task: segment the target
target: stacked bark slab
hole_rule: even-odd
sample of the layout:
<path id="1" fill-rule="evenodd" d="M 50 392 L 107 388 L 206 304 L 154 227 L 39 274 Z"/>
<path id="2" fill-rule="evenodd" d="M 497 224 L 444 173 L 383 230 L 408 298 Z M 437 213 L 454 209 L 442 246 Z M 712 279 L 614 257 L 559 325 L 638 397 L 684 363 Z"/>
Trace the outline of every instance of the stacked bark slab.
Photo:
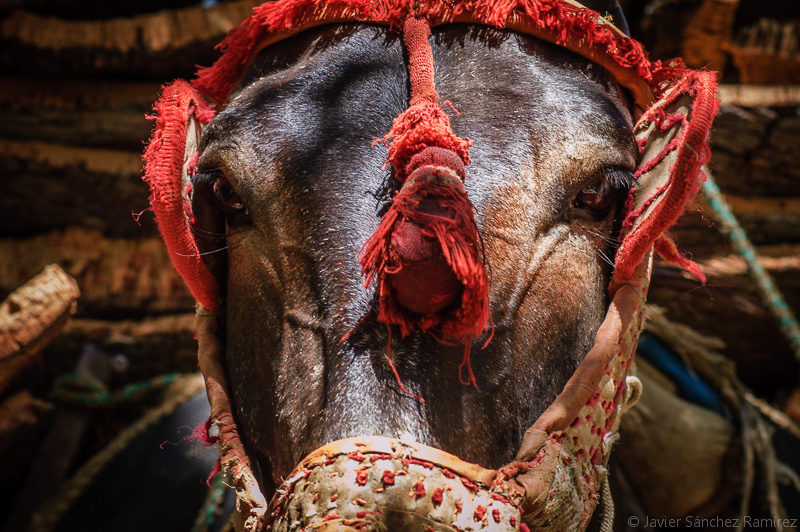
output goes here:
<path id="1" fill-rule="evenodd" d="M 0 305 L 0 456 L 15 459 L 5 461 L 7 466 L 0 473 L 0 484 L 7 485 L 14 483 L 31 457 L 47 418 L 50 406 L 47 402 L 35 396 L 26 385 L 28 378 L 42 365 L 41 350 L 62 332 L 75 311 L 76 301 L 80 294 L 76 282 L 57 265 L 50 265 L 39 274 L 11 294 Z"/>
<path id="2" fill-rule="evenodd" d="M 172 266 L 157 233 L 149 206 L 147 186 L 141 181 L 143 146 L 153 126 L 147 118 L 163 84 L 177 77 L 190 77 L 197 64 L 211 64 L 218 54 L 213 47 L 228 30 L 248 15 L 256 0 L 222 1 L 207 10 L 199 5 L 130 15 L 142 7 L 124 2 L 106 6 L 105 18 L 91 19 L 94 10 L 79 3 L 9 1 L 0 5 L 0 156 L 4 190 L 0 197 L 0 298 L 9 298 L 0 308 L 0 457 L 7 466 L 0 475 L 0 498 L 10 501 L 22 484 L 45 431 L 53 417 L 54 405 L 48 398 L 56 376 L 74 372 L 88 350 L 100 352 L 106 357 L 128 361 L 106 384 L 112 389 L 170 372 L 190 372 L 196 369 L 192 298 Z M 97 450 L 146 409 L 146 401 L 92 417 L 89 446 Z M 69 293 L 69 313 L 55 302 L 65 294 L 55 282 L 45 282 L 39 293 L 54 301 L 20 300 L 18 289 L 45 269 L 71 279 L 75 294 Z M 83 20 L 48 14 L 47 9 L 87 13 Z M 86 438 L 76 443 L 81 450 L 69 460 L 86 457 Z M 0 529 L 5 519 L 6 508 L 0 505 Z M 114 17 L 115 10 L 128 14 Z"/>

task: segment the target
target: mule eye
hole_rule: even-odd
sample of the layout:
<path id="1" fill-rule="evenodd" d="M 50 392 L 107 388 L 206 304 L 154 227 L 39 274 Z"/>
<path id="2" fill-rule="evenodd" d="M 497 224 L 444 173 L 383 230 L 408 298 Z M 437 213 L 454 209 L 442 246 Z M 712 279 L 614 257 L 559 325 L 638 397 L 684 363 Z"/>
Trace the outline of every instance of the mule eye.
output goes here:
<path id="1" fill-rule="evenodd" d="M 214 193 L 223 210 L 229 214 L 244 210 L 245 207 L 240 197 L 224 176 L 218 175 L 214 177 L 213 189 Z"/>
<path id="2" fill-rule="evenodd" d="M 620 198 L 624 197 L 633 183 L 632 173 L 622 168 L 606 168 L 599 172 L 591 183 L 580 191 L 575 199 L 574 206 L 579 217 L 584 217 L 596 221 L 604 220 L 609 214 Z"/>
<path id="3" fill-rule="evenodd" d="M 215 207 L 223 212 L 229 225 L 241 225 L 251 222 L 248 210 L 241 198 L 227 179 L 222 171 L 218 169 L 212 169 L 199 172 L 192 177 L 193 194 L 204 198 L 206 205 Z M 193 206 L 195 201 L 193 198 Z"/>

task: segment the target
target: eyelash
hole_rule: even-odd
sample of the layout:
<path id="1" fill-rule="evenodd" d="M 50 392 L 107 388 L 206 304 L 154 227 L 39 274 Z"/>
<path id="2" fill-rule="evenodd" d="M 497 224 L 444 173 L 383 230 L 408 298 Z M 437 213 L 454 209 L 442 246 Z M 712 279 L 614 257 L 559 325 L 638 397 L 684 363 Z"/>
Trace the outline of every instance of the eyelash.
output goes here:
<path id="1" fill-rule="evenodd" d="M 224 175 L 220 169 L 209 169 L 197 173 L 192 179 L 193 187 L 199 188 L 206 187 L 207 193 L 211 192 L 220 208 L 228 215 L 239 213 L 247 210 L 241 198 Z"/>
<path id="2" fill-rule="evenodd" d="M 601 221 L 607 218 L 611 210 L 634 184 L 634 178 L 630 171 L 619 167 L 609 167 L 601 170 L 594 175 L 592 181 L 577 194 L 573 204 L 576 214 L 580 217 L 595 221 Z"/>

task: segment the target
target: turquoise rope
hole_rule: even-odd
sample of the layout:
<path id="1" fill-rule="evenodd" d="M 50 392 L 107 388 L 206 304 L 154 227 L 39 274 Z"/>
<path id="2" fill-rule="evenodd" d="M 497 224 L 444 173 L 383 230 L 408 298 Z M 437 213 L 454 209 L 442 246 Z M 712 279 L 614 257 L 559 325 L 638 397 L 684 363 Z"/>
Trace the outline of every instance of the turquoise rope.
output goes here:
<path id="1" fill-rule="evenodd" d="M 221 473 L 217 473 L 210 481 L 210 489 L 202 506 L 199 511 L 192 527 L 191 532 L 205 532 L 209 531 L 219 517 L 221 508 L 224 502 L 225 496 L 229 488 L 225 483 L 225 475 Z"/>
<path id="2" fill-rule="evenodd" d="M 50 400 L 64 404 L 86 407 L 104 407 L 139 399 L 154 390 L 166 387 L 182 374 L 178 373 L 171 373 L 128 385 L 119 390 L 112 392 L 99 380 L 75 374 L 67 374 L 59 376 L 54 383 L 54 387 L 49 396 Z"/>
<path id="3" fill-rule="evenodd" d="M 722 226 L 722 230 L 746 263 L 749 270 L 757 285 L 763 301 L 777 319 L 781 329 L 791 346 L 797 360 L 800 361 L 800 327 L 792 310 L 788 305 L 769 274 L 764 268 L 757 257 L 753 246 L 725 200 L 719 188 L 708 171 L 706 169 L 706 179 L 703 189 L 708 205 L 714 210 Z"/>

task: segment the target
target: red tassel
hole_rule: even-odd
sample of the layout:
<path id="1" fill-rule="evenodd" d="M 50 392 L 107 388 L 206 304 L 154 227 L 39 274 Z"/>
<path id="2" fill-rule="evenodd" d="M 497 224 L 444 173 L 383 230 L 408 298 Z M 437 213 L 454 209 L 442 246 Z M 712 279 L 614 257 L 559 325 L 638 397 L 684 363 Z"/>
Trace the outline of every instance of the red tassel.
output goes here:
<path id="1" fill-rule="evenodd" d="M 682 255 L 678 249 L 676 244 L 668 234 L 664 233 L 655 241 L 655 249 L 662 258 L 669 263 L 676 264 L 687 271 L 699 281 L 705 285 L 707 279 L 705 275 L 697 264 L 688 258 Z"/>
<path id="2" fill-rule="evenodd" d="M 417 327 L 433 334 L 442 341 L 449 340 L 467 344 L 485 330 L 488 320 L 488 279 L 482 242 L 474 218 L 474 207 L 467 197 L 463 184 L 471 141 L 457 136 L 451 129 L 449 117 L 438 105 L 438 96 L 433 84 L 433 57 L 429 43 L 430 29 L 427 21 L 411 17 L 404 23 L 404 39 L 408 52 L 412 94 L 410 107 L 396 119 L 390 132 L 381 140 L 388 144 L 388 162 L 393 165 L 397 179 L 403 184 L 376 231 L 363 246 L 360 260 L 367 287 L 376 281 L 379 294 L 379 321 L 399 327 L 404 337 Z M 470 370 L 470 381 L 475 381 Z"/>
<path id="3" fill-rule="evenodd" d="M 429 173 L 429 167 L 422 167 L 415 174 L 424 173 L 420 181 L 411 179 L 395 197 L 389 210 L 384 216 L 379 227 L 362 248 L 361 262 L 367 285 L 377 280 L 380 307 L 378 318 L 383 323 L 400 326 L 401 334 L 407 335 L 416 327 L 441 337 L 464 342 L 482 333 L 488 321 L 488 277 L 484 263 L 483 247 L 473 215 L 474 208 L 467 197 L 459 180 L 450 178 L 449 184 L 439 175 Z M 460 294 L 460 302 L 448 312 L 441 311 L 455 302 Z M 457 282 L 456 288 L 460 293 L 454 293 L 449 273 Z M 448 271 L 441 273 L 441 261 L 449 267 Z M 415 295 L 421 299 L 409 303 L 408 299 Z"/>
<path id="4" fill-rule="evenodd" d="M 395 119 L 391 131 L 381 140 L 389 145 L 387 162 L 391 163 L 396 173 L 395 177 L 402 182 L 406 180 L 412 169 L 409 164 L 413 156 L 421 152 L 428 147 L 439 147 L 455 153 L 460 160 L 462 168 L 470 163 L 469 154 L 469 148 L 472 144 L 471 140 L 461 138 L 455 135 L 451 128 L 448 115 L 435 103 L 425 101 L 412 106 Z M 463 179 L 463 169 L 461 174 Z"/>

